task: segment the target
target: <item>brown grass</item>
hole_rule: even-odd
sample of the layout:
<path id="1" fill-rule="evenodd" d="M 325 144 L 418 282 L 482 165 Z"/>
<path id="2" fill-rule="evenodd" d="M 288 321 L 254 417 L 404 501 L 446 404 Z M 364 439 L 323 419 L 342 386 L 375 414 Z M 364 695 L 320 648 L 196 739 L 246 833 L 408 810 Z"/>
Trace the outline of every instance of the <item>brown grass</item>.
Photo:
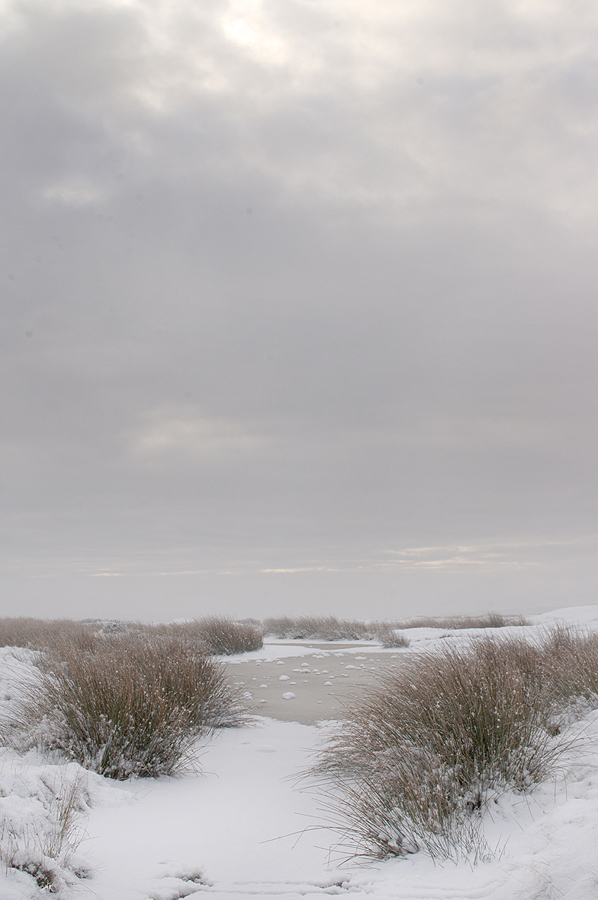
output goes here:
<path id="1" fill-rule="evenodd" d="M 263 630 L 261 624 L 254 622 L 238 622 L 226 617 L 211 616 L 184 622 L 158 623 L 126 622 L 115 620 L 97 620 L 79 621 L 67 619 L 46 620 L 31 618 L 0 618 L 0 646 L 15 646 L 38 650 L 49 650 L 54 651 L 69 650 L 75 646 L 83 650 L 93 650 L 102 639 L 134 634 L 151 639 L 156 636 L 178 638 L 190 644 L 195 643 L 206 652 L 218 655 L 230 655 L 260 649 L 263 645 Z"/>
<path id="2" fill-rule="evenodd" d="M 445 629 L 450 630 L 500 628 L 512 625 L 524 625 L 528 622 L 522 616 L 506 616 L 495 612 L 477 616 L 421 617 L 402 620 L 391 620 L 384 622 L 370 622 L 357 620 L 339 619 L 334 616 L 305 616 L 297 617 L 283 616 L 266 618 L 263 623 L 265 633 L 280 639 L 294 639 L 330 641 L 337 640 L 374 640 L 381 632 L 388 636 L 390 632 L 422 627 Z"/>
<path id="3" fill-rule="evenodd" d="M 196 627 L 200 639 L 211 653 L 219 655 L 231 655 L 259 649 L 263 646 L 263 631 L 260 625 L 247 622 L 238 622 L 226 617 L 211 616 L 197 620 L 192 624 Z"/>
<path id="4" fill-rule="evenodd" d="M 322 783 L 326 800 L 357 852 L 372 856 L 399 855 L 425 850 L 434 857 L 445 858 L 480 849 L 479 815 L 490 795 L 506 790 L 526 791 L 547 777 L 556 766 L 563 745 L 553 737 L 558 731 L 558 713 L 563 693 L 547 670 L 555 637 L 536 648 L 519 641 L 481 638 L 464 648 L 449 647 L 406 659 L 398 671 L 386 675 L 357 702 L 347 722 L 342 724 L 322 751 L 311 773 Z"/>
<path id="5" fill-rule="evenodd" d="M 141 635 L 119 636 L 99 640 L 91 651 L 72 647 L 44 655 L 40 677 L 32 682 L 12 721 L 13 743 L 60 751 L 85 767 L 110 777 L 122 780 L 131 776 L 152 777 L 171 774 L 183 767 L 195 742 L 218 727 L 241 724 L 245 717 L 238 690 L 227 681 L 223 666 L 208 656 L 195 644 L 170 636 L 155 636 L 151 641 Z"/>
<path id="6" fill-rule="evenodd" d="M 377 627 L 376 623 L 368 623 L 356 620 L 339 619 L 334 616 L 303 616 L 297 617 L 281 616 L 264 619 L 264 632 L 280 639 L 303 639 L 327 641 L 344 640 L 372 640 L 375 636 Z"/>
<path id="7" fill-rule="evenodd" d="M 130 632 L 144 636 L 150 640 L 156 636 L 173 638 L 195 645 L 206 653 L 217 655 L 232 655 L 258 649 L 263 646 L 263 630 L 260 624 L 249 622 L 239 622 L 226 617 L 211 616 L 187 621 L 151 624 L 138 622 L 126 623 Z"/>
<path id="8" fill-rule="evenodd" d="M 452 630 L 499 628 L 511 626 L 522 626 L 530 623 L 524 616 L 511 616 L 490 612 L 482 615 L 474 616 L 470 615 L 437 617 L 415 617 L 395 622 L 394 627 L 403 629 L 422 628 L 434 628 Z"/>
<path id="9" fill-rule="evenodd" d="M 376 632 L 376 637 L 381 644 L 385 649 L 398 648 L 405 648 L 410 645 L 410 641 L 402 632 L 398 631 L 390 625 L 385 623 L 379 626 Z"/>
<path id="10" fill-rule="evenodd" d="M 95 646 L 98 634 L 101 629 L 101 623 L 84 622 L 67 619 L 56 619 L 48 620 L 24 617 L 0 618 L 0 646 L 14 646 L 37 650 L 59 650 L 63 647 L 71 648 L 75 646 L 83 650 L 91 649 Z"/>

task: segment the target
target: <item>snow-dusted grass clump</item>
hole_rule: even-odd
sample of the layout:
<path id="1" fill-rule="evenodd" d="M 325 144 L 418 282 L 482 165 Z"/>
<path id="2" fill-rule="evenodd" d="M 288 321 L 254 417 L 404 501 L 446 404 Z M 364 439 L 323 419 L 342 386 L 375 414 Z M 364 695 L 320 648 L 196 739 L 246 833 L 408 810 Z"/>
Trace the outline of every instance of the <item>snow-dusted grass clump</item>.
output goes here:
<path id="1" fill-rule="evenodd" d="M 378 627 L 376 634 L 377 639 L 385 649 L 398 648 L 405 648 L 409 646 L 410 642 L 409 638 L 389 624 L 385 623 Z"/>
<path id="2" fill-rule="evenodd" d="M 263 630 L 260 624 L 252 621 L 239 622 L 229 618 L 220 616 L 210 616 L 186 622 L 179 622 L 156 625 L 136 626 L 149 636 L 157 634 L 185 640 L 191 642 L 195 642 L 202 646 L 205 652 L 217 655 L 233 655 L 260 649 L 263 645 Z"/>
<path id="3" fill-rule="evenodd" d="M 264 632 L 279 639 L 332 641 L 345 640 L 372 640 L 376 635 L 377 627 L 376 623 L 369 623 L 357 620 L 351 620 L 339 619 L 334 616 L 278 616 L 264 619 Z"/>
<path id="4" fill-rule="evenodd" d="M 12 713 L 9 736 L 13 744 L 60 751 L 86 768 L 118 780 L 133 776 L 152 777 L 172 774 L 183 766 L 194 743 L 217 727 L 240 724 L 244 717 L 239 691 L 230 684 L 220 663 L 206 655 L 195 643 L 170 635 L 147 637 L 133 634 L 116 636 L 96 642 L 92 650 L 63 647 L 59 653 L 42 655 L 38 676 L 29 682 L 25 694 Z"/>
<path id="5" fill-rule="evenodd" d="M 225 617 L 212 616 L 198 620 L 198 625 L 202 639 L 206 644 L 210 652 L 221 655 L 232 655 L 261 649 L 263 645 L 263 630 L 260 625 L 250 622 L 238 622 Z"/>
<path id="6" fill-rule="evenodd" d="M 578 698 L 588 701 L 594 706 L 598 697 L 598 633 L 560 625 L 551 630 L 541 644 L 541 662 L 545 677 L 549 679 L 558 695 L 563 702 Z"/>
<path id="7" fill-rule="evenodd" d="M 481 638 L 468 645 L 445 646 L 438 651 L 406 658 L 399 670 L 383 676 L 376 686 L 367 690 L 321 752 L 312 772 L 325 786 L 327 800 L 355 851 L 372 856 L 402 856 L 423 849 L 435 858 L 448 858 L 484 850 L 479 828 L 481 814 L 491 799 L 508 790 L 524 792 L 552 774 L 564 747 L 559 738 L 559 715 L 565 703 L 582 694 L 594 697 L 598 675 L 598 637 L 555 631 L 535 646 L 511 639 Z"/>
<path id="8" fill-rule="evenodd" d="M 25 770 L 18 756 L 6 749 L 0 756 L 0 866 L 7 873 L 11 872 L 25 889 L 31 886 L 46 893 L 59 894 L 89 875 L 87 867 L 76 851 L 84 834 L 79 825 L 79 815 L 88 810 L 89 796 L 85 772 L 75 764 L 50 766 L 29 765 Z"/>

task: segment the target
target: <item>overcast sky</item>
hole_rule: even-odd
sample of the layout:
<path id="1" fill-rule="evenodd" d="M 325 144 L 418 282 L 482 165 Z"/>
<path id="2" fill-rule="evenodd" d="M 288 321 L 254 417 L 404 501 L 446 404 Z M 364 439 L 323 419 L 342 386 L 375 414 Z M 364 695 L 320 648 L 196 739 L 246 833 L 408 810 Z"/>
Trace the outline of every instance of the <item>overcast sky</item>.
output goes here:
<path id="1" fill-rule="evenodd" d="M 308 612 L 375 617 L 495 610 L 529 612 L 598 601 L 597 239 L 598 235 L 598 5 L 592 0 L 25 0 L 0 0 L 2 389 L 0 590 L 5 614 L 160 618 L 217 613 L 248 616 Z"/>

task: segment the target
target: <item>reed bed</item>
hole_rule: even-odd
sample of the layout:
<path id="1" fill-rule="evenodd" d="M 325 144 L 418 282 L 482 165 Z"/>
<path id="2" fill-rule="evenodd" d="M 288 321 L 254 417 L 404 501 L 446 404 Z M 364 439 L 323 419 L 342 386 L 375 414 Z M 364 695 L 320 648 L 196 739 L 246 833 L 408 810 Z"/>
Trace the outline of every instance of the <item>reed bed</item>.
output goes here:
<path id="1" fill-rule="evenodd" d="M 408 646 L 408 638 L 398 639 L 398 643 L 390 643 L 392 633 L 421 627 L 453 630 L 499 628 L 516 625 L 528 624 L 527 620 L 520 616 L 506 616 L 495 612 L 477 616 L 419 617 L 410 619 L 373 622 L 338 618 L 334 616 L 302 616 L 298 617 L 284 616 L 266 618 L 263 623 L 264 633 L 280 639 L 333 641 L 346 640 L 380 640 L 383 634 L 386 646 Z"/>

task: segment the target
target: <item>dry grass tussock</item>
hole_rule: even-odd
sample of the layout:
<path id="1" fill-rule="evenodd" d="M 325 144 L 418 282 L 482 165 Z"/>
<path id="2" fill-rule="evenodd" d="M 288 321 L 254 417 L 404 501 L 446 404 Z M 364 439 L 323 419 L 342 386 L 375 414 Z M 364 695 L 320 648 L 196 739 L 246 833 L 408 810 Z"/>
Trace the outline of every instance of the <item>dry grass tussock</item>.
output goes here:
<path id="1" fill-rule="evenodd" d="M 310 774 L 322 787 L 327 807 L 354 852 L 372 857 L 399 856 L 423 850 L 435 858 L 452 858 L 471 852 L 484 853 L 480 816 L 490 799 L 505 790 L 526 791 L 553 773 L 565 745 L 559 734 L 559 720 L 566 704 L 579 695 L 598 700 L 598 637 L 556 631 L 549 633 L 536 647 L 514 639 L 481 638 L 462 648 L 449 646 L 408 659 L 397 671 L 385 676 L 357 702 L 348 721 L 343 723 L 321 751 Z"/>
<path id="2" fill-rule="evenodd" d="M 222 655 L 230 655 L 260 649 L 263 645 L 263 630 L 261 625 L 250 622 L 238 622 L 222 617 L 211 616 L 198 620 L 198 626 L 202 639 L 212 653 Z"/>
<path id="3" fill-rule="evenodd" d="M 266 618 L 263 623 L 265 633 L 280 639 L 303 639 L 327 641 L 340 640 L 371 640 L 375 638 L 378 625 L 374 623 L 369 623 L 356 620 L 339 619 L 334 616 L 306 616 L 296 617 L 282 616 Z"/>
<path id="4" fill-rule="evenodd" d="M 74 776 L 67 771 L 69 767 L 56 767 L 52 773 L 46 772 L 41 777 L 30 774 L 20 783 L 21 797 L 28 792 L 27 801 L 16 806 L 0 808 L 0 867 L 6 871 L 15 870 L 31 877 L 34 887 L 46 893 L 59 894 L 80 884 L 79 879 L 88 877 L 90 873 L 85 863 L 77 854 L 77 848 L 83 837 L 83 833 L 78 823 L 80 813 L 86 809 L 88 796 L 85 782 L 78 773 Z M 0 787 L 4 797 L 14 789 L 11 776 L 0 775 Z"/>
<path id="5" fill-rule="evenodd" d="M 263 629 L 260 623 L 249 621 L 239 622 L 226 617 L 211 616 L 184 622 L 179 622 L 154 625 L 135 624 L 135 629 L 148 636 L 157 635 L 169 636 L 196 643 L 204 648 L 205 652 L 220 655 L 231 655 L 259 649 L 263 646 Z"/>
<path id="6" fill-rule="evenodd" d="M 409 639 L 402 632 L 398 631 L 392 626 L 388 624 L 383 624 L 377 627 L 376 637 L 383 647 L 387 649 L 394 648 L 404 648 L 410 645 Z"/>
<path id="7" fill-rule="evenodd" d="M 195 742 L 218 727 L 242 724 L 245 718 L 239 691 L 228 682 L 222 665 L 208 656 L 196 644 L 171 635 L 156 635 L 151 639 L 135 634 L 106 637 L 89 650 L 62 647 L 59 653 L 44 653 L 38 677 L 30 683 L 11 720 L 8 736 L 13 746 L 36 746 L 45 750 L 57 750 L 89 769 L 121 781 L 131 776 L 152 777 L 174 773 L 184 765 Z"/>
<path id="8" fill-rule="evenodd" d="M 575 630 L 566 626 L 559 626 L 547 632 L 537 651 L 543 667 L 544 677 L 552 683 L 559 699 L 563 704 L 579 698 L 593 705 L 598 703 L 598 634 L 583 630 Z"/>

